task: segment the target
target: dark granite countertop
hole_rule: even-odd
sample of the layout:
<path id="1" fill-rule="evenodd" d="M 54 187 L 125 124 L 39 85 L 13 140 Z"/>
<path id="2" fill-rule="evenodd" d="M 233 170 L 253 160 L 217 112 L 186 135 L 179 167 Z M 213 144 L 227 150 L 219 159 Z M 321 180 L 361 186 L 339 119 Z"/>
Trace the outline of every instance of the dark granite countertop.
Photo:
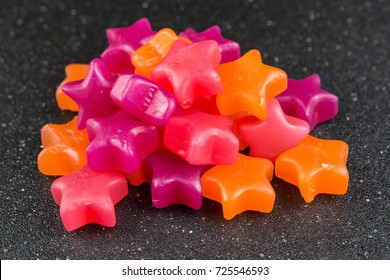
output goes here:
<path id="1" fill-rule="evenodd" d="M 0 259 L 270 259 L 390 259 L 389 199 L 390 175 L 390 104 L 389 100 L 390 80 L 390 1 L 335 0 L 275 1 L 70 1 L 2 1 L 0 12 L 0 219 Z M 220 25 L 224 36 L 241 43 L 243 53 L 253 48 L 261 50 L 264 62 L 284 69 L 291 78 L 299 79 L 314 73 L 320 74 L 323 88 L 337 95 L 340 103 L 338 115 L 332 120 L 317 127 L 312 134 L 321 138 L 342 140 L 348 143 L 350 148 L 348 164 L 350 175 L 349 192 L 343 196 L 320 195 L 309 205 L 304 202 L 297 188 L 278 180 L 274 180 L 277 196 L 274 211 L 270 214 L 247 212 L 229 221 L 223 220 L 221 205 L 205 198 L 202 210 L 196 211 L 179 205 L 160 210 L 151 206 L 150 187 L 130 188 L 129 195 L 116 206 L 117 224 L 113 229 L 90 225 L 70 233 L 65 231 L 59 216 L 59 209 L 52 199 L 50 186 L 54 178 L 44 176 L 37 171 L 37 156 L 40 150 L 40 128 L 47 123 L 66 123 L 73 115 L 57 108 L 54 96 L 56 87 L 64 77 L 64 65 L 75 62 L 86 63 L 99 56 L 106 46 L 105 29 L 109 27 L 125 27 L 142 17 L 149 17 L 155 31 L 168 26 L 179 32 L 189 26 L 201 31 L 215 24 Z"/>

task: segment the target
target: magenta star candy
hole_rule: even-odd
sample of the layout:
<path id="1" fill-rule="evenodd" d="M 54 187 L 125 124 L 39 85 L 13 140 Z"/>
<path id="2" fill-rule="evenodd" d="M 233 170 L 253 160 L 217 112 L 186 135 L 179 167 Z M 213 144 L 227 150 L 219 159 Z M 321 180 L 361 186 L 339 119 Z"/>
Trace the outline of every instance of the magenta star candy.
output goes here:
<path id="1" fill-rule="evenodd" d="M 86 78 L 81 81 L 77 81 L 66 83 L 62 88 L 63 92 L 65 93 L 77 103 L 79 107 L 78 121 L 77 125 L 79 129 L 85 129 L 87 120 L 91 118 L 110 117 L 121 109 L 116 105 L 115 105 L 110 96 L 110 92 L 116 79 L 100 59 L 93 59 L 90 64 Z"/>
<path id="2" fill-rule="evenodd" d="M 215 41 L 210 40 L 191 44 L 178 39 L 172 45 L 170 51 L 156 67 L 152 70 L 152 80 L 174 94 L 179 105 L 186 109 L 189 108 L 198 97 L 206 95 L 214 95 L 222 93 L 222 87 L 220 78 L 217 69 L 221 58 L 221 54 L 219 50 L 218 45 Z"/>
<path id="3" fill-rule="evenodd" d="M 239 141 L 232 131 L 233 127 L 233 120 L 228 117 L 217 115 L 213 115 L 202 112 L 193 111 L 187 115 L 171 117 L 166 124 L 164 136 L 164 143 L 167 148 L 188 161 L 190 164 L 201 165 L 230 164 L 235 162 L 237 158 L 239 150 Z"/>
<path id="4" fill-rule="evenodd" d="M 113 227 L 116 223 L 115 211 L 114 206 L 116 204 L 128 194 L 128 184 L 125 176 L 118 172 L 107 171 L 103 172 L 97 172 L 91 169 L 87 166 L 85 166 L 74 172 L 55 180 L 51 186 L 52 195 L 56 204 L 60 205 L 60 215 L 66 230 L 71 231 L 90 223 L 96 223 L 104 226 Z"/>
<path id="5" fill-rule="evenodd" d="M 236 123 L 237 129 L 240 136 L 243 140 L 249 144 L 250 148 L 250 156 L 269 159 L 274 162 L 281 153 L 298 145 L 308 134 L 310 129 L 308 123 L 300 119 L 285 115 L 277 100 L 274 98 L 268 102 L 267 107 L 268 116 L 264 121 L 252 116 L 239 119 Z"/>
<path id="6" fill-rule="evenodd" d="M 114 170 L 121 171 L 125 173 L 133 173 L 139 170 L 143 159 L 158 148 L 159 144 L 159 137 L 156 127 L 142 122 L 136 121 L 125 111 L 122 110 L 113 116 L 108 118 L 100 118 L 90 119 L 87 123 L 87 128 L 88 136 L 91 142 L 87 149 L 87 160 L 89 167 L 95 170 Z"/>
<path id="7" fill-rule="evenodd" d="M 222 56 L 221 63 L 224 63 L 236 60 L 241 57 L 240 50 L 240 45 L 236 42 L 223 38 L 221 34 L 221 30 L 219 26 L 215 25 L 202 32 L 197 32 L 191 28 L 184 29 L 186 30 L 178 35 L 187 38 L 193 42 L 198 42 L 208 40 L 215 40 L 218 44 Z"/>
<path id="8" fill-rule="evenodd" d="M 309 123 L 311 131 L 318 123 L 320 123 L 335 117 L 338 111 L 338 97 L 320 88 L 320 77 L 317 73 L 300 80 L 288 79 L 288 87 L 284 92 L 276 97 L 280 103 L 283 110 L 287 115 L 293 116 L 301 119 Z"/>
<path id="9" fill-rule="evenodd" d="M 169 151 L 161 151 L 153 153 L 146 158 L 143 163 L 143 171 L 146 179 L 151 185 L 152 202 L 155 207 L 162 208 L 175 204 L 184 204 L 196 210 L 200 209 L 202 205 L 202 190 L 200 177 L 208 167 L 201 165 L 192 165 L 180 157 Z"/>
<path id="10" fill-rule="evenodd" d="M 176 101 L 173 95 L 150 80 L 138 75 L 121 75 L 118 79 L 111 92 L 111 96 L 114 102 L 137 118 L 141 120 L 157 126 L 164 125 L 168 119 L 172 116 L 176 109 Z"/>
<path id="11" fill-rule="evenodd" d="M 134 71 L 134 67 L 131 61 L 131 57 L 134 51 L 151 39 L 155 33 L 152 29 L 150 24 L 147 18 L 142 18 L 129 27 L 123 28 L 109 28 L 107 31 L 107 37 L 109 45 L 107 49 L 103 52 L 102 57 L 103 61 L 107 64 L 108 68 L 114 73 L 131 73 Z"/>

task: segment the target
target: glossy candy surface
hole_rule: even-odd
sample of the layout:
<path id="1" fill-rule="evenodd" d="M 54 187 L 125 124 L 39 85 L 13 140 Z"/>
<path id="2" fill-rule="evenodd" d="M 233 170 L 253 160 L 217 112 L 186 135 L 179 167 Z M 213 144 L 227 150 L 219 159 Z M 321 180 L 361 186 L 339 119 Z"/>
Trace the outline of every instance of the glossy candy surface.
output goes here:
<path id="1" fill-rule="evenodd" d="M 293 116 L 301 119 L 309 123 L 311 130 L 318 124 L 336 116 L 338 109 L 338 97 L 320 88 L 320 78 L 318 74 L 314 74 L 301 80 L 288 79 L 288 87 L 284 92 L 276 97 L 280 103 L 284 111 L 288 115 Z"/>
<path id="2" fill-rule="evenodd" d="M 108 118 L 98 118 L 90 119 L 87 123 L 88 136 L 91 142 L 87 149 L 87 160 L 90 167 L 95 170 L 114 170 L 121 171 L 125 173 L 132 173 L 138 171 L 144 158 L 158 148 L 158 133 L 156 127 L 145 123 L 134 120 L 128 113 L 122 110 L 113 116 Z"/>
<path id="3" fill-rule="evenodd" d="M 272 162 L 266 159 L 249 157 L 239 153 L 236 163 L 228 165 L 216 165 L 204 173 L 201 179 L 203 188 L 203 195 L 207 198 L 220 202 L 222 205 L 224 218 L 228 220 L 245 211 L 250 210 L 268 213 L 272 211 L 275 199 L 275 193 L 270 183 L 273 176 L 273 166 Z"/>
<path id="4" fill-rule="evenodd" d="M 348 146 L 345 142 L 337 140 L 325 140 L 316 138 L 312 136 L 307 136 L 303 141 L 295 147 L 281 154 L 277 159 L 275 163 L 275 175 L 280 178 L 298 187 L 302 196 L 308 203 L 312 201 L 316 195 L 321 193 L 332 194 L 345 194 L 348 188 L 349 174 L 346 165 L 348 154 Z"/>
<path id="5" fill-rule="evenodd" d="M 194 111 L 186 115 L 171 117 L 166 124 L 164 136 L 164 144 L 168 149 L 185 159 L 191 164 L 200 165 L 225 164 L 230 164 L 236 161 L 238 153 L 239 145 L 238 140 L 232 131 L 233 127 L 233 120 L 227 117 L 208 114 L 207 113 Z"/>
<path id="6" fill-rule="evenodd" d="M 65 67 L 65 71 L 66 77 L 60 84 L 57 89 L 56 93 L 56 97 L 57 103 L 60 109 L 65 110 L 69 110 L 77 112 L 78 110 L 78 106 L 76 102 L 63 92 L 62 87 L 64 85 L 69 82 L 77 81 L 82 80 L 85 78 L 88 72 L 89 66 L 88 64 L 70 64 Z"/>
<path id="7" fill-rule="evenodd" d="M 221 34 L 221 30 L 219 26 L 215 25 L 202 32 L 196 32 L 193 28 L 188 28 L 183 32 L 179 35 L 187 38 L 193 42 L 199 42 L 207 40 L 213 40 L 217 42 L 222 56 L 221 63 L 224 63 L 236 60 L 240 57 L 240 45 L 236 42 L 223 38 Z"/>
<path id="8" fill-rule="evenodd" d="M 146 158 L 143 164 L 144 168 L 144 172 L 146 179 L 151 185 L 152 202 L 155 207 L 160 208 L 166 207 L 175 204 L 183 204 L 197 210 L 201 208 L 202 204 L 202 188 L 200 180 L 200 176 L 207 168 L 207 166 L 197 165 L 192 165 L 185 160 L 169 151 L 160 151 L 152 154 Z"/>
<path id="9" fill-rule="evenodd" d="M 236 122 L 238 133 L 241 137 L 250 147 L 250 155 L 257 157 L 266 158 L 274 162 L 279 155 L 283 152 L 298 145 L 309 133 L 309 125 L 304 121 L 300 119 L 285 115 L 276 99 L 271 99 L 268 103 L 268 116 L 266 120 L 260 120 L 255 117 L 247 117 L 240 119 Z"/>
<path id="10" fill-rule="evenodd" d="M 69 82 L 62 87 L 62 90 L 77 103 L 79 108 L 78 119 L 78 129 L 85 129 L 87 120 L 91 118 L 108 117 L 118 112 L 120 108 L 113 102 L 110 96 L 110 92 L 116 80 L 116 78 L 109 70 L 103 62 L 99 59 L 93 59 L 90 64 L 86 78 L 81 81 Z"/>
<path id="11" fill-rule="evenodd" d="M 109 45 L 102 55 L 102 59 L 109 69 L 114 73 L 133 73 L 134 69 L 131 59 L 135 50 L 149 41 L 155 33 L 152 29 L 148 19 L 147 18 L 143 18 L 128 27 L 124 28 L 111 28 L 107 29 L 107 37 Z"/>
<path id="12" fill-rule="evenodd" d="M 92 170 L 87 165 L 78 170 L 65 176 L 59 178 L 54 181 L 51 187 L 52 194 L 55 202 L 60 206 L 60 214 L 65 227 L 69 232 L 90 223 L 96 223 L 104 226 L 113 227 L 116 221 L 114 205 L 116 204 L 128 194 L 128 186 L 125 176 L 120 173 L 111 171 L 99 172 Z"/>
<path id="13" fill-rule="evenodd" d="M 173 114 L 175 112 L 177 104 L 173 95 L 150 80 L 138 75 L 121 75 L 118 79 L 111 91 L 111 98 L 116 104 L 127 111 L 132 115 L 143 121 L 147 122 L 154 125 L 164 125 Z"/>
<path id="14" fill-rule="evenodd" d="M 245 116 L 252 115 L 263 120 L 267 118 L 267 102 L 271 99 L 285 90 L 287 86 L 287 75 L 283 70 L 267 65 L 263 64 L 260 56 L 260 52 L 256 50 L 251 50 L 235 61 L 223 64 L 218 67 L 218 72 L 221 78 L 223 89 L 223 93 L 217 96 L 217 106 L 222 115 L 231 116 L 235 118 L 240 118 Z"/>
<path id="15" fill-rule="evenodd" d="M 40 172 L 46 175 L 56 176 L 68 174 L 80 168 L 86 164 L 86 149 L 89 144 L 89 142 L 86 130 L 77 130 L 77 115 L 70 123 L 62 124 L 48 124 L 43 127 L 41 133 L 41 137 L 43 149 L 38 156 L 38 167 Z"/>
<path id="16" fill-rule="evenodd" d="M 172 45 L 171 50 L 166 56 L 152 71 L 152 80 L 159 84 L 174 94 L 179 105 L 187 110 L 198 97 L 206 95 L 214 95 L 222 93 L 222 87 L 220 78 L 218 74 L 217 69 L 221 59 L 221 54 L 219 50 L 218 45 L 215 41 L 209 40 L 191 44 L 183 41 L 175 41 Z"/>

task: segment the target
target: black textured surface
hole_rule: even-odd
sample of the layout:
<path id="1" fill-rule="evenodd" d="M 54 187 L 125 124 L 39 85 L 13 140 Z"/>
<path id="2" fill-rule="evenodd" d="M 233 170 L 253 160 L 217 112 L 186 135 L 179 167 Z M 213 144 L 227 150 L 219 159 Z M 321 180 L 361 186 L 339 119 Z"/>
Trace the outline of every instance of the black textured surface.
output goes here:
<path id="1" fill-rule="evenodd" d="M 0 221 L 1 259 L 193 259 L 390 259 L 389 197 L 390 177 L 389 167 L 390 129 L 389 111 L 390 67 L 389 43 L 390 33 L 390 1 L 310 1 L 91 1 L 12 1 L 0 0 L 0 198 L 1 202 Z M 93 57 L 98 57 L 106 46 L 105 28 L 126 26 L 145 16 L 149 18 L 155 30 L 170 27 L 179 32 L 189 25 L 200 31 L 216 23 L 221 26 L 224 36 L 240 42 L 243 52 L 255 47 L 261 51 L 264 62 L 282 68 L 293 78 L 302 78 L 313 73 L 320 73 L 323 88 L 339 96 L 340 109 L 336 118 L 317 127 L 313 133 L 317 137 L 346 140 L 350 148 L 348 166 L 350 173 L 349 192 L 343 196 L 320 195 L 309 205 L 300 197 L 298 189 L 280 181 L 274 181 L 277 197 L 274 211 L 270 214 L 247 212 L 230 221 L 224 221 L 219 203 L 205 199 L 203 208 L 199 212 L 178 205 L 161 210 L 152 207 L 148 187 L 130 188 L 130 195 L 116 206 L 117 224 L 113 229 L 92 225 L 70 233 L 64 230 L 59 215 L 59 209 L 51 198 L 50 185 L 54 179 L 37 172 L 36 157 L 40 150 L 40 128 L 47 123 L 65 123 L 71 119 L 71 114 L 58 110 L 53 93 L 64 76 L 64 65 L 75 62 L 88 63 Z"/>

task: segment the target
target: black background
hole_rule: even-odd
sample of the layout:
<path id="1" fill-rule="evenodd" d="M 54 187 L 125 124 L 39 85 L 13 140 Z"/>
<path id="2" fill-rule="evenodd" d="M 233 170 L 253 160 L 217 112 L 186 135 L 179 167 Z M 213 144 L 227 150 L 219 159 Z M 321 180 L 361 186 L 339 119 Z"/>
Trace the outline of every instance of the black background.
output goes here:
<path id="1" fill-rule="evenodd" d="M 389 190 L 390 104 L 389 100 L 390 78 L 389 42 L 390 36 L 390 1 L 310 1 L 94 1 L 1 1 L 0 6 L 0 193 L 1 259 L 281 259 L 389 259 Z M 274 180 L 277 197 L 274 211 L 270 214 L 247 212 L 229 221 L 223 220 L 221 207 L 218 203 L 205 199 L 201 210 L 197 211 L 181 206 L 174 206 L 161 210 L 151 207 L 150 187 L 130 188 L 129 195 L 116 206 L 117 224 L 114 228 L 103 228 L 97 225 L 89 225 L 70 233 L 63 228 L 58 209 L 51 196 L 50 186 L 54 179 L 38 173 L 36 159 L 40 149 L 40 128 L 47 123 L 66 123 L 73 115 L 57 108 L 54 96 L 56 86 L 64 79 L 64 65 L 71 63 L 88 63 L 93 58 L 99 56 L 106 46 L 105 29 L 109 27 L 124 27 L 145 16 L 149 18 L 155 31 L 168 26 L 179 32 L 189 25 L 199 31 L 216 24 L 220 25 L 224 36 L 240 43 L 243 53 L 253 48 L 261 50 L 264 62 L 284 69 L 289 77 L 299 79 L 313 73 L 319 73 L 322 79 L 322 87 L 339 97 L 340 107 L 338 115 L 332 120 L 317 127 L 311 134 L 326 139 L 339 139 L 348 142 L 350 150 L 348 165 L 350 176 L 349 192 L 343 196 L 318 195 L 310 205 L 304 202 L 296 187 Z"/>

